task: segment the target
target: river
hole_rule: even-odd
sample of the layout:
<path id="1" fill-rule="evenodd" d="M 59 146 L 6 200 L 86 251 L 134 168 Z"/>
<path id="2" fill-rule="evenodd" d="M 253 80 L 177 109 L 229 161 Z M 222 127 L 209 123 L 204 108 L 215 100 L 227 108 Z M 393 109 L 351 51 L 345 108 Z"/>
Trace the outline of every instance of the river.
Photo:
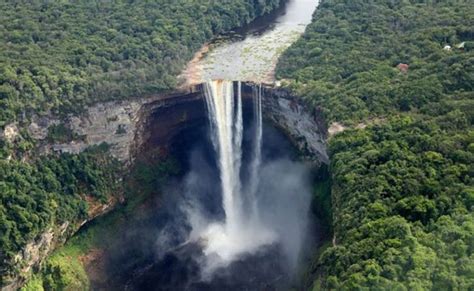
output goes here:
<path id="1" fill-rule="evenodd" d="M 275 81 L 274 72 L 279 56 L 304 33 L 306 26 L 311 22 L 313 13 L 320 1 L 314 0 L 290 0 L 282 7 L 273 13 L 255 21 L 243 28 L 220 37 L 203 46 L 188 65 L 181 77 L 184 86 L 196 85 L 209 80 L 236 80 L 270 84 Z"/>

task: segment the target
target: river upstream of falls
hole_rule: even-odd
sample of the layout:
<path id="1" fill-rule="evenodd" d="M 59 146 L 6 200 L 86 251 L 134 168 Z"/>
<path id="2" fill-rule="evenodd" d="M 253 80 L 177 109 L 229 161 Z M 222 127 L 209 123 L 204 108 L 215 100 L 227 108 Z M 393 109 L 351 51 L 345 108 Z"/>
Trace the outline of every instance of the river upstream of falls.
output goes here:
<path id="1" fill-rule="evenodd" d="M 243 100 L 241 81 L 273 82 L 273 70 L 280 53 L 299 37 L 310 20 L 318 1 L 293 0 L 264 23 L 257 23 L 250 26 L 244 35 L 229 38 L 222 43 L 205 47 L 190 64 L 184 75 L 187 84 L 203 84 L 208 123 L 181 131 L 175 140 L 183 139 L 172 150 L 178 153 L 186 168 L 184 176 L 168 184 L 156 209 L 143 220 L 131 226 L 120 242 L 110 246 L 105 255 L 107 274 L 112 279 L 101 286 L 93 283 L 93 289 L 158 290 L 285 290 L 292 286 L 306 248 L 314 238 L 309 222 L 311 198 L 310 168 L 298 161 L 296 152 L 284 134 L 263 120 L 262 100 L 265 96 L 261 86 L 254 85 L 251 100 Z"/>
<path id="2" fill-rule="evenodd" d="M 274 72 L 279 56 L 302 35 L 307 25 L 311 22 L 312 16 L 319 2 L 318 0 L 289 0 L 279 9 L 270 15 L 257 20 L 247 27 L 225 35 L 206 45 L 198 52 L 182 74 L 183 86 L 200 84 L 209 80 L 236 80 L 260 83 L 274 83 Z"/>

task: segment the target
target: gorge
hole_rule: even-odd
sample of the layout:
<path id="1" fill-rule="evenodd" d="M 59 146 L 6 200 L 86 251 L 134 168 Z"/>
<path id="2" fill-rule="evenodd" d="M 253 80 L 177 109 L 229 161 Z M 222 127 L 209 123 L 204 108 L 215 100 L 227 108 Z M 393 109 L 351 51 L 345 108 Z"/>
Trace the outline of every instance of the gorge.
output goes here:
<path id="1" fill-rule="evenodd" d="M 187 137 L 180 141 L 184 132 L 198 131 L 211 138 L 215 153 L 211 155 L 209 142 L 206 146 L 208 175 L 216 175 L 220 179 L 198 176 L 211 185 L 221 183 L 221 189 L 207 193 L 195 186 L 174 195 L 184 196 L 178 203 L 165 194 L 162 202 L 175 210 L 157 210 L 166 214 L 147 214 L 137 221 L 154 221 L 153 232 L 160 234 L 155 245 L 141 244 L 142 248 L 158 248 L 159 252 L 139 250 L 151 256 L 146 259 L 117 254 L 117 249 L 127 250 L 136 255 L 135 243 L 125 238 L 133 246 L 126 246 L 116 242 L 101 249 L 101 265 L 111 265 L 97 279 L 94 268 L 89 273 L 92 288 L 132 288 L 145 289 L 160 286 L 165 289 L 179 286 L 192 289 L 206 283 L 208 288 L 262 288 L 266 286 L 289 286 L 293 280 L 307 241 L 316 239 L 308 220 L 311 193 L 310 168 L 327 162 L 324 124 L 315 112 L 308 112 L 303 104 L 287 90 L 274 88 L 274 84 L 265 85 L 252 82 L 274 82 L 273 73 L 279 54 L 303 32 L 312 12 L 308 7 L 309 1 L 291 1 L 263 21 L 259 20 L 237 34 L 229 35 L 225 42 L 212 48 L 211 53 L 192 61 L 182 76 L 186 78 L 178 91 L 143 98 L 137 100 L 102 103 L 90 107 L 82 115 L 72 115 L 62 120 L 51 117 L 35 117 L 27 130 L 39 142 L 42 153 L 80 153 L 89 146 L 107 143 L 113 156 L 131 166 L 143 159 L 161 159 L 163 152 L 185 159 L 203 159 L 203 153 L 197 158 L 181 145 L 194 146 Z M 60 143 L 50 143 L 46 134 L 51 127 L 67 127 L 77 139 Z M 63 241 L 61 234 L 52 234 L 53 239 L 47 244 L 33 247 L 37 255 L 24 253 L 23 258 L 30 258 L 29 266 L 34 266 L 43 255 L 54 247 L 53 241 Z M 289 138 L 306 161 L 306 165 L 295 160 L 297 155 L 285 153 L 294 151 L 284 138 Z M 234 275 L 247 268 L 251 281 L 243 281 Z M 275 188 L 264 181 L 278 177 L 282 181 L 281 188 Z M 191 164 L 188 172 L 182 172 L 183 184 L 196 171 Z M 238 81 L 210 81 L 199 84 L 203 79 L 220 77 Z M 264 137 L 285 146 L 261 145 Z M 170 256 L 178 261 L 163 274 Z M 220 69 L 229 68 L 228 61 L 237 56 L 230 71 L 218 73 Z M 185 267 L 184 275 L 176 275 L 171 270 Z M 295 174 L 284 178 L 284 171 L 291 169 Z M 213 275 L 227 269 L 228 275 L 221 277 Z M 171 235 L 165 232 L 172 227 L 179 233 Z M 138 240 L 144 235 L 133 232 Z M 129 228 L 137 227 L 146 232 L 143 228 L 132 224 Z M 275 126 L 285 134 L 276 133 Z M 129 268 L 131 261 L 135 261 L 133 269 Z M 263 116 L 267 121 L 263 131 Z M 257 47 L 265 47 L 265 51 L 259 51 Z M 210 61 L 216 54 L 218 61 Z M 209 122 L 210 129 L 202 129 Z M 248 265 L 257 263 L 261 268 Z M 85 260 L 86 269 L 91 266 Z M 181 165 L 189 163 L 182 159 Z M 200 203 L 195 199 L 202 196 Z"/>
<path id="2" fill-rule="evenodd" d="M 308 221 L 311 192 L 310 169 L 318 166 L 327 161 L 324 126 L 315 114 L 306 110 L 304 104 L 287 90 L 270 88 L 250 83 L 217 81 L 209 84 L 196 86 L 189 94 L 155 101 L 143 107 L 139 111 L 136 136 L 140 136 L 130 154 L 135 164 L 144 159 L 160 159 L 162 151 L 178 158 L 182 169 L 177 182 L 170 183 L 146 200 L 145 208 L 137 218 L 130 218 L 114 227 L 114 235 L 106 229 L 102 230 L 107 236 L 105 244 L 99 243 L 101 255 L 86 263 L 92 285 L 96 288 L 123 288 L 152 289 L 157 285 L 170 287 L 174 284 L 189 284 L 191 289 L 201 286 L 208 288 L 261 288 L 275 284 L 282 287 L 292 283 L 288 274 L 295 274 L 301 258 L 297 254 L 308 255 L 308 241 L 312 248 L 318 247 L 321 234 L 317 216 Z M 216 83 L 225 84 L 234 97 L 241 95 L 243 136 L 241 174 L 245 195 L 257 195 L 259 203 L 244 196 L 245 207 L 234 211 L 245 211 L 245 220 L 235 217 L 236 223 L 245 226 L 243 230 L 237 230 L 230 242 L 238 242 L 237 248 L 226 244 L 227 239 L 222 239 L 225 216 L 220 198 L 224 190 L 220 186 L 218 161 L 220 157 L 210 137 L 214 136 L 215 145 L 220 145 L 209 126 L 217 128 L 207 108 L 206 87 Z M 222 274 L 223 266 L 229 265 L 226 275 L 218 276 L 211 282 L 204 281 L 196 272 L 204 267 L 211 275 L 217 268 Z M 258 135 L 262 135 L 262 163 L 252 157 L 258 155 Z M 233 274 L 244 270 L 248 272 L 240 282 Z M 255 106 L 261 123 L 255 128 Z M 207 263 L 201 261 L 207 260 L 206 251 L 215 261 Z M 219 253 L 225 260 L 216 260 L 212 253 Z M 238 158 L 228 158 L 226 163 L 237 162 Z M 88 228 L 95 228 L 93 223 L 83 231 L 88 234 Z M 195 242 L 175 249 L 190 240 Z M 261 216 L 259 223 L 251 214 Z M 279 181 L 278 188 L 272 182 L 275 178 Z M 238 154 L 239 149 L 234 147 L 232 154 Z M 200 251 L 202 243 L 207 246 Z M 189 274 L 184 277 L 175 274 Z M 101 261 L 97 270 L 97 261 Z M 168 253 L 163 250 L 173 250 Z"/>
<path id="3" fill-rule="evenodd" d="M 175 182 L 165 187 L 158 213 L 152 211 L 145 219 L 146 229 L 141 225 L 131 234 L 123 233 L 116 247 L 105 249 L 105 260 L 116 273 L 103 286 L 126 286 L 131 289 L 150 290 L 173 288 L 192 290 L 238 290 L 243 288 L 258 289 L 272 286 L 282 288 L 289 287 L 301 258 L 300 250 L 310 241 L 315 241 L 314 226 L 309 225 L 309 211 L 311 191 L 309 166 L 293 160 L 298 156 L 291 152 L 291 143 L 268 122 L 263 123 L 259 98 L 262 92 L 259 86 L 248 87 L 250 95 L 242 94 L 241 82 L 214 81 L 207 84 L 205 96 L 208 115 L 201 124 L 196 122 L 181 130 L 172 141 L 171 154 L 183 158 L 184 175 Z M 136 251 L 148 253 L 140 261 Z M 135 262 L 131 270 L 126 268 L 131 260 Z M 271 179 L 278 179 L 279 185 L 272 184 Z M 133 258 L 128 253 L 135 253 Z"/>

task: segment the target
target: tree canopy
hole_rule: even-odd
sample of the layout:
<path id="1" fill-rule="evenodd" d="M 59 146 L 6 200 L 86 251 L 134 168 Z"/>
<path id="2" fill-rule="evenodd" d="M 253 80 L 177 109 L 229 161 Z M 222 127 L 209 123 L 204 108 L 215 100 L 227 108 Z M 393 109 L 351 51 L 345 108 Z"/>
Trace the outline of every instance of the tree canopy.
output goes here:
<path id="1" fill-rule="evenodd" d="M 284 54 L 278 65 L 278 77 L 287 79 L 289 86 L 323 112 L 329 124 L 339 122 L 349 129 L 330 138 L 329 143 L 331 161 L 334 244 L 322 253 L 313 271 L 315 289 L 355 290 L 466 290 L 474 288 L 474 179 L 474 111 L 473 95 L 474 77 L 474 11 L 471 1 L 407 1 L 379 0 L 367 1 L 323 0 L 304 36 Z M 458 48 L 464 42 L 464 48 Z"/>
<path id="2" fill-rule="evenodd" d="M 266 0 L 262 1 L 246 0 L 205 1 L 185 0 L 133 1 L 1 1 L 0 6 L 0 39 L 0 108 L 0 126 L 32 114 L 51 111 L 79 111 L 84 105 L 99 101 L 138 96 L 174 88 L 176 84 L 176 78 L 194 52 L 215 35 L 250 22 L 254 18 L 270 11 L 280 4 L 281 0 Z"/>
<path id="3" fill-rule="evenodd" d="M 56 227 L 66 222 L 73 224 L 88 218 L 88 205 L 86 198 L 104 202 L 119 188 L 118 179 L 120 172 L 119 164 L 108 155 L 107 148 L 105 145 L 92 148 L 79 155 L 63 154 L 59 156 L 39 157 L 33 164 L 14 160 L 0 160 L 0 218 L 2 222 L 0 226 L 0 269 L 1 279 L 5 280 L 8 276 L 16 272 L 12 263 L 13 258 L 27 243 L 31 242 L 50 227 Z"/>

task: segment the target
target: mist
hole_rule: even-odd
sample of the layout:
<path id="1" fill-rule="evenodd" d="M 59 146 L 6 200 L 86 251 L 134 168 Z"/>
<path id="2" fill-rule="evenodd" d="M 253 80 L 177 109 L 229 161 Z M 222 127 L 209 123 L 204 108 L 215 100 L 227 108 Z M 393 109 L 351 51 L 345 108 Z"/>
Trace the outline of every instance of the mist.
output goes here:
<path id="1" fill-rule="evenodd" d="M 252 196 L 242 194 L 243 223 L 234 237 L 226 237 L 225 228 L 225 213 L 223 206 L 221 184 L 217 159 L 209 133 L 189 150 L 187 160 L 189 164 L 187 173 L 182 179 L 171 184 L 165 192 L 174 197 L 172 207 L 173 216 L 158 234 L 156 246 L 159 259 L 169 253 L 190 245 L 197 246 L 201 251 L 191 253 L 193 263 L 198 267 L 198 273 L 191 281 L 213 282 L 217 273 L 220 277 L 225 276 L 227 282 L 232 282 L 231 278 L 239 275 L 243 268 L 249 268 L 244 262 L 256 258 L 264 265 L 263 260 L 274 260 L 268 270 L 262 270 L 265 274 L 275 272 L 275 262 L 289 281 L 295 275 L 306 239 L 311 232 L 308 225 L 311 197 L 310 168 L 303 163 L 296 160 L 293 147 L 282 133 L 271 126 L 264 124 L 263 131 L 261 164 L 258 169 L 254 181 L 258 181 L 255 191 Z M 249 177 L 252 173 L 252 147 L 255 129 L 254 120 L 250 119 L 244 128 L 241 179 L 241 192 L 252 191 Z M 257 211 L 249 211 L 254 206 Z M 256 201 L 250 200 L 253 195 Z"/>
<path id="2" fill-rule="evenodd" d="M 253 100 L 243 100 L 237 82 L 232 87 L 227 83 L 223 83 L 224 93 L 219 98 L 229 98 L 233 103 L 229 106 L 217 99 L 213 107 L 227 110 L 219 113 L 210 111 L 207 123 L 182 131 L 176 139 L 175 153 L 183 167 L 183 175 L 170 182 L 163 190 L 164 195 L 158 207 L 156 221 L 159 226 L 147 233 L 155 236 L 151 264 L 138 269 L 127 282 L 130 289 L 145 290 L 260 290 L 272 286 L 278 289 L 290 288 L 303 258 L 313 236 L 309 218 L 311 201 L 311 167 L 298 160 L 298 155 L 288 138 L 271 124 L 264 122 L 261 107 L 262 90 L 256 88 Z M 213 88 L 214 94 L 220 88 Z"/>

